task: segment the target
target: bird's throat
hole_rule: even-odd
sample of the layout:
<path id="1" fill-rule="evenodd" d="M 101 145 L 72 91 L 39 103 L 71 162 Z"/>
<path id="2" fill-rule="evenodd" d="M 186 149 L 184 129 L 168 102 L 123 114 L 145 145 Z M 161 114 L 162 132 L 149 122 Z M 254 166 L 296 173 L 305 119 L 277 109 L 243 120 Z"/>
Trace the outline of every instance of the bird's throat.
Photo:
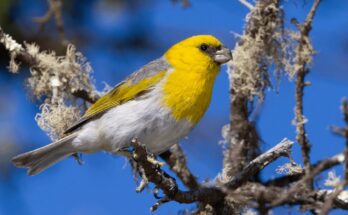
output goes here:
<path id="1" fill-rule="evenodd" d="M 185 71 L 179 70 L 171 72 L 168 76 L 163 86 L 163 94 L 164 92 L 163 101 L 164 105 L 169 108 L 173 116 L 177 120 L 187 120 L 195 124 L 198 123 L 203 116 L 207 109 L 210 103 L 214 81 L 217 74 L 219 70 L 219 67 L 213 67 L 210 72 L 204 71 L 195 71 L 197 72 L 189 71 Z"/>

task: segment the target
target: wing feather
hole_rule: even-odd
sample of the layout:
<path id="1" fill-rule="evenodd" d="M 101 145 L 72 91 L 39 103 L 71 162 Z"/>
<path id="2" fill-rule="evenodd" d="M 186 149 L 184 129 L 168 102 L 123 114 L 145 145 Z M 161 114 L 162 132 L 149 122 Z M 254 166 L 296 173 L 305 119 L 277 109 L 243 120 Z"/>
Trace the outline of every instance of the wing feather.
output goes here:
<path id="1" fill-rule="evenodd" d="M 164 76 L 170 67 L 166 60 L 162 57 L 149 63 L 142 68 L 132 74 L 127 78 L 116 86 L 92 105 L 88 109 L 82 118 L 65 131 L 65 133 L 69 133 L 77 129 L 83 125 L 91 120 L 99 117 L 108 110 L 112 108 L 127 102 L 138 98 L 144 95 L 150 91 Z"/>

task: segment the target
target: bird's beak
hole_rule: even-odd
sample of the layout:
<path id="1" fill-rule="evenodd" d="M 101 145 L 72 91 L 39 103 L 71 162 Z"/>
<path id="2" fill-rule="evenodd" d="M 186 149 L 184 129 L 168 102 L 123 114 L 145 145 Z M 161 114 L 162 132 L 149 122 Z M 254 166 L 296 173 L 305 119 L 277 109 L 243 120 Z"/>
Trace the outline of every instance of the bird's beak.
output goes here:
<path id="1" fill-rule="evenodd" d="M 232 60 L 232 55 L 230 49 L 224 47 L 221 49 L 216 51 L 216 53 L 214 55 L 214 61 L 217 63 L 222 64 L 226 63 L 231 60 Z"/>

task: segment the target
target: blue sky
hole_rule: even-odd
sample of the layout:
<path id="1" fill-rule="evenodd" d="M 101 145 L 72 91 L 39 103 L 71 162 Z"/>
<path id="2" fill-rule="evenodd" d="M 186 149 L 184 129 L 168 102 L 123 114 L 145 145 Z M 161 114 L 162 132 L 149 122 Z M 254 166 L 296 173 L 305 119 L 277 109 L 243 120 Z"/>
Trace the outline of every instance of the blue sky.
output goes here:
<path id="1" fill-rule="evenodd" d="M 77 25 L 82 37 L 88 37 L 89 43 L 79 48 L 89 60 L 94 69 L 94 75 L 98 88 L 102 89 L 105 82 L 112 86 L 129 74 L 149 61 L 158 57 L 172 44 L 194 34 L 213 34 L 232 49 L 236 40 L 230 32 L 242 33 L 244 20 L 248 10 L 237 1 L 223 0 L 214 1 L 202 0 L 193 0 L 190 8 L 184 9 L 179 5 L 173 5 L 169 0 L 161 1 L 157 0 L 138 9 L 106 7 L 98 1 L 88 1 L 80 7 L 81 24 L 69 16 L 65 18 L 68 37 L 74 34 Z M 135 214 L 150 214 L 149 208 L 156 200 L 148 190 L 140 194 L 135 193 L 135 185 L 130 168 L 125 159 L 102 153 L 95 154 L 83 156 L 84 166 L 79 166 L 71 159 L 67 159 L 35 177 L 26 177 L 24 170 L 14 170 L 13 179 L 0 181 L 0 215 L 17 214 L 35 215 L 48 214 L 56 215 Z M 309 138 L 313 145 L 311 157 L 315 161 L 342 151 L 344 145 L 343 140 L 331 134 L 328 128 L 331 125 L 343 125 L 342 118 L 339 107 L 341 98 L 348 95 L 348 27 L 348 2 L 340 0 L 323 1 L 318 10 L 311 34 L 314 46 L 317 51 L 308 79 L 313 84 L 305 90 L 305 114 L 309 121 L 307 125 Z M 221 127 L 228 122 L 229 111 L 227 69 L 223 67 L 216 81 L 212 103 L 204 118 L 182 145 L 188 157 L 189 165 L 201 181 L 214 178 L 220 171 L 222 164 L 222 150 L 218 143 L 221 139 Z M 0 100 L 11 98 L 11 105 L 7 105 L 6 112 L 0 112 L 0 139 L 10 136 L 24 148 L 31 149 L 49 143 L 49 138 L 39 128 L 33 119 L 38 110 L 38 104 L 33 104 L 28 98 L 22 78 L 4 76 L 0 72 Z M 292 125 L 294 102 L 294 83 L 283 77 L 278 95 L 273 89 L 268 91 L 258 125 L 263 142 L 262 149 L 269 149 L 284 138 L 295 139 L 295 129 Z M 28 36 L 39 28 L 30 21 L 32 17 L 42 15 L 46 9 L 45 1 L 21 0 L 13 21 L 27 28 Z M 310 7 L 312 0 L 305 5 L 299 0 L 284 2 L 286 25 L 289 26 L 289 19 L 295 16 L 303 20 Z M 151 45 L 148 49 L 127 49 L 127 44 L 121 42 L 130 35 L 146 35 Z M 182 205 L 172 202 L 161 207 L 155 214 L 176 214 L 180 209 L 191 208 L 194 205 Z M 283 159 L 267 167 L 262 177 L 268 178 L 278 176 L 274 169 L 287 160 Z M 295 160 L 301 161 L 299 148 L 296 144 L 293 155 Z M 279 208 L 273 214 L 281 214 L 287 212 L 288 208 Z M 115 47 L 108 43 L 115 40 L 121 43 Z M 338 167 L 336 172 L 340 173 L 342 168 Z"/>

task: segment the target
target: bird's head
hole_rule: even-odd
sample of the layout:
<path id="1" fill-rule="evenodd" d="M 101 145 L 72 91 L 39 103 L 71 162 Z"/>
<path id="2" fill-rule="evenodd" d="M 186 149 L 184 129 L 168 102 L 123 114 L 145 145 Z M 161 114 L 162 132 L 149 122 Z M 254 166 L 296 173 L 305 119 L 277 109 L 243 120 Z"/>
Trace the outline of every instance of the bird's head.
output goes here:
<path id="1" fill-rule="evenodd" d="M 213 36 L 209 35 L 196 35 L 188 38 L 174 45 L 165 53 L 165 57 L 172 66 L 177 68 L 180 67 L 192 68 L 197 66 L 202 68 L 206 67 L 207 69 L 212 67 L 219 68 L 220 65 L 225 63 L 232 59 L 231 51 L 223 46 L 223 45 L 218 39 Z"/>

